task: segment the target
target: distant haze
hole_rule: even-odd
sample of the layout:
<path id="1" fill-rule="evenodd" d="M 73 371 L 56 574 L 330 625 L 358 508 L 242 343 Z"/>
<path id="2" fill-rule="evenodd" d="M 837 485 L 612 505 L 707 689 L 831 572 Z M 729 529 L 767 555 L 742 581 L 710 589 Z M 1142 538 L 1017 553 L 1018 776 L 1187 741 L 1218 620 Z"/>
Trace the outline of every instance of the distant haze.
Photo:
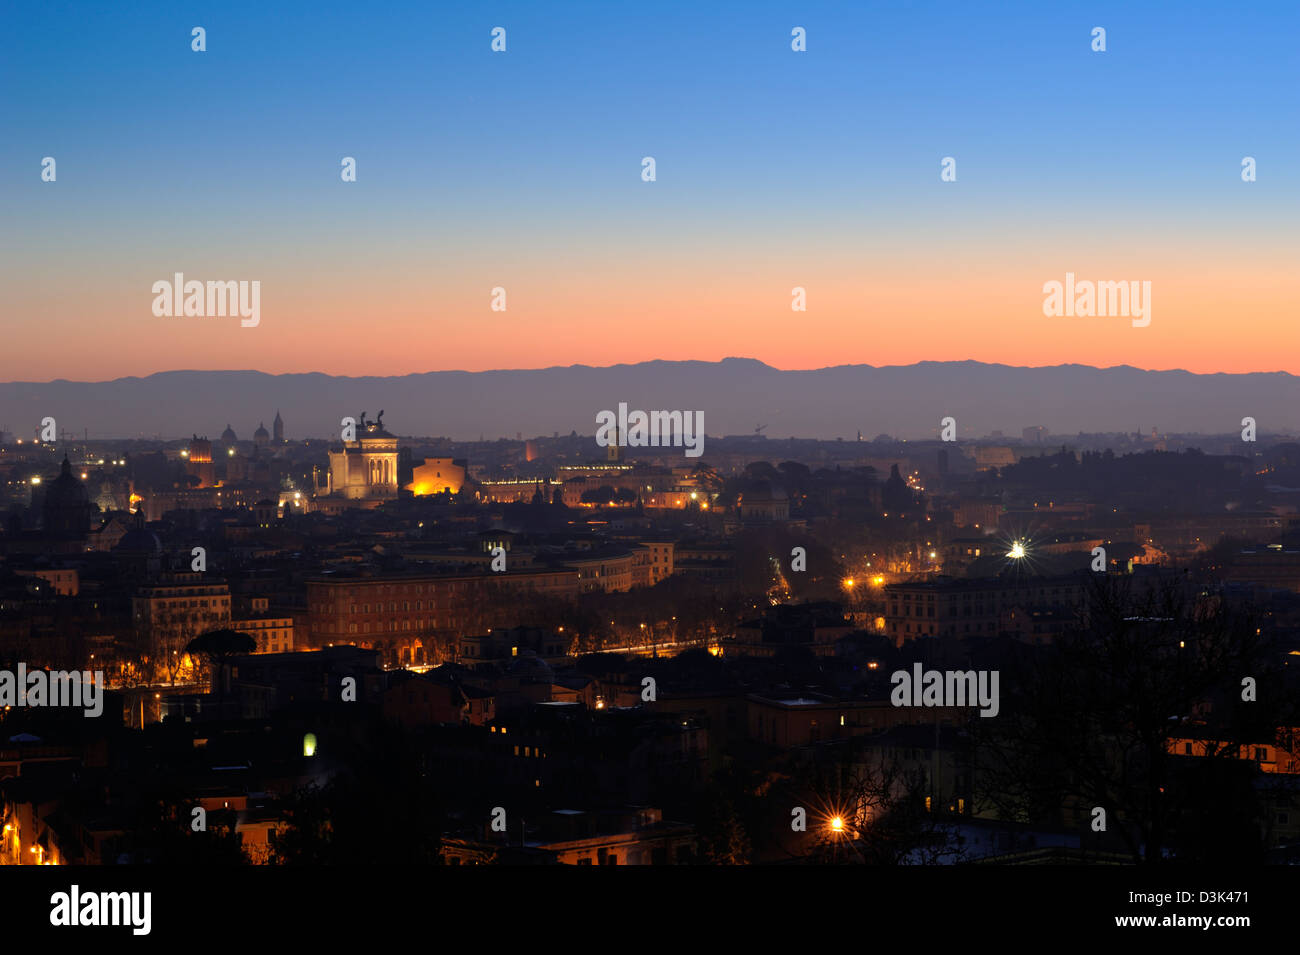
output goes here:
<path id="1" fill-rule="evenodd" d="M 343 378 L 320 374 L 272 375 L 254 371 L 179 371 L 93 383 L 64 381 L 0 384 L 0 426 L 22 438 L 34 436 L 42 417 L 55 416 L 60 431 L 95 438 L 205 435 L 217 439 L 229 421 L 241 440 L 249 440 L 260 421 L 269 429 L 278 408 L 290 439 L 337 437 L 342 416 L 385 412 L 385 427 L 398 435 L 445 436 L 459 440 L 594 432 L 596 414 L 626 401 L 630 410 L 701 410 L 707 435 L 749 434 L 762 424 L 768 437 L 871 438 L 883 433 L 909 438 L 937 437 L 940 419 L 949 414 L 957 419 L 959 437 L 979 437 L 996 428 L 1017 439 L 1023 427 L 1041 425 L 1058 434 L 1115 431 L 1226 433 L 1239 430 L 1242 417 L 1253 416 L 1261 433 L 1300 431 L 1300 377 L 1285 373 L 1211 374 L 1070 365 L 1030 368 L 972 362 L 932 362 L 886 367 L 859 365 L 786 372 L 751 359 L 731 358 L 719 362 L 657 361 L 607 367 L 580 366 L 476 372 L 443 371 L 392 377 Z"/>

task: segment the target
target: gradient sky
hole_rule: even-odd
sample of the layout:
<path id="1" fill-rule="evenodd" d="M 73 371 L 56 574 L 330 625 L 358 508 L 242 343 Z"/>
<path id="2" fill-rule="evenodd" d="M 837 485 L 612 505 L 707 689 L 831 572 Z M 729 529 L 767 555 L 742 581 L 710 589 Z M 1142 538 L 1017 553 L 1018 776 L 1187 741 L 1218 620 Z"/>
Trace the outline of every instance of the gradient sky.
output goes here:
<path id="1" fill-rule="evenodd" d="M 7 4 L 0 15 L 0 380 L 103 379 L 184 368 L 363 375 L 750 356 L 782 368 L 971 359 L 1032 366 L 1071 362 L 1207 372 L 1300 371 L 1300 233 L 1296 228 L 1300 82 L 1295 51 L 1300 5 L 1197 3 L 850 3 L 612 3 L 378 4 L 134 2 Z M 188 278 L 261 281 L 261 326 L 241 329 L 238 319 L 154 318 L 151 285 L 181 270 Z M 1044 318 L 1042 285 L 1070 271 L 1082 279 L 1152 281 L 1152 325 L 1134 329 L 1126 318 Z M 340 182 L 341 157 L 357 158 L 358 183 Z M 939 182 L 942 156 L 957 158 L 957 183 Z M 508 29 L 508 52 L 489 51 L 492 27 Z M 191 27 L 207 28 L 207 53 L 190 51 Z M 791 27 L 807 28 L 807 53 L 790 51 Z M 1257 158 L 1258 182 L 1241 182 L 1241 157 Z M 807 288 L 808 312 L 790 311 L 790 289 Z M 507 288 L 508 312 L 489 310 L 492 287 Z M 43 156 L 57 158 L 58 182 L 39 180 Z M 1106 27 L 1108 52 L 1090 50 L 1092 27 Z M 658 181 L 640 181 L 644 155 L 656 157 Z"/>

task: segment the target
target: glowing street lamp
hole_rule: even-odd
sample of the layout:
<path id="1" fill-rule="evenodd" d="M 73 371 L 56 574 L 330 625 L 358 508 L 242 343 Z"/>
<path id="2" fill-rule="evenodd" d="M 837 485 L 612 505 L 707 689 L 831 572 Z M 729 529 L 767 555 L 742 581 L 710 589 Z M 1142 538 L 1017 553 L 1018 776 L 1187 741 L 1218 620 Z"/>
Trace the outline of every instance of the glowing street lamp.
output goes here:
<path id="1" fill-rule="evenodd" d="M 1011 549 L 1005 556 L 1014 559 L 1022 559 L 1026 557 L 1026 552 L 1023 541 L 1018 540 L 1013 542 Z"/>

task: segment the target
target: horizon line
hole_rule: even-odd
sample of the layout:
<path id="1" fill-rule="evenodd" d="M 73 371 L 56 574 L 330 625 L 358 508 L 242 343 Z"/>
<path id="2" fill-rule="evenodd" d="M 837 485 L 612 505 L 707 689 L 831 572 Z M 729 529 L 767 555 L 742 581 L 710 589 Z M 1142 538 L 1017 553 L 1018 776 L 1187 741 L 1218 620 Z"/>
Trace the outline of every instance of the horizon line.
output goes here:
<path id="1" fill-rule="evenodd" d="M 254 368 L 219 368 L 215 369 L 183 368 L 162 370 L 145 375 L 128 375 L 96 380 L 57 378 L 42 381 L 22 380 L 2 381 L 0 385 L 95 384 L 109 384 L 127 381 L 142 381 L 164 375 L 191 374 L 255 374 L 273 378 L 318 376 L 351 380 L 375 378 L 405 378 L 439 374 L 460 374 L 471 375 L 575 370 L 609 370 L 659 364 L 686 365 L 719 365 L 729 362 L 743 362 L 761 366 L 768 370 L 784 373 L 800 373 L 854 369 L 888 370 L 913 368 L 924 365 L 971 365 L 1018 370 L 1042 370 L 1078 368 L 1100 371 L 1130 370 L 1156 374 L 1179 373 L 1201 377 L 1224 376 L 1279 375 L 1299 377 L 1294 373 L 1279 369 L 1241 372 L 1193 372 L 1183 368 L 1144 368 L 1126 363 L 1102 366 L 1075 362 L 1064 362 L 1040 365 L 1018 365 L 969 359 L 937 360 L 925 359 L 905 364 L 872 365 L 868 363 L 852 363 L 804 368 L 780 368 L 758 359 L 742 356 L 728 356 L 719 360 L 657 358 L 634 362 L 620 362 L 607 365 L 592 365 L 579 363 L 528 368 L 493 368 L 474 370 L 451 368 L 393 374 L 347 375 L 322 371 L 290 372 L 272 372 Z"/>

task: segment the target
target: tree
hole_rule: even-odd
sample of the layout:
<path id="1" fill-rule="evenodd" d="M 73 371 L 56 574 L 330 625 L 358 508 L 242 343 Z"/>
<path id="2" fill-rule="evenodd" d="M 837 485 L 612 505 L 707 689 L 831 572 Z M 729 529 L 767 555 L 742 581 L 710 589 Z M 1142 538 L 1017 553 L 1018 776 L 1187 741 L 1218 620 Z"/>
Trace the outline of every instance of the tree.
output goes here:
<path id="1" fill-rule="evenodd" d="M 698 830 L 702 860 L 712 865 L 749 865 L 751 848 L 749 838 L 732 801 L 720 794 L 715 794 L 701 819 Z"/>
<path id="2" fill-rule="evenodd" d="M 190 641 L 185 648 L 186 653 L 205 658 L 216 670 L 215 676 L 218 683 L 218 695 L 221 700 L 228 688 L 227 668 L 232 657 L 254 653 L 257 647 L 255 639 L 249 635 L 228 629 L 216 629 L 204 633 Z"/>
<path id="3" fill-rule="evenodd" d="M 1293 720 L 1249 607 L 1233 607 L 1219 596 L 1181 577 L 1141 590 L 1128 578 L 1100 577 L 1094 580 L 1086 625 L 1049 647 L 1030 650 L 1002 676 L 1003 699 L 999 718 L 974 721 L 979 747 L 977 785 L 982 804 L 1008 819 L 1079 827 L 1086 833 L 1096 808 L 1105 810 L 1108 838 L 1119 840 L 1136 861 L 1157 862 L 1172 848 L 1171 833 L 1193 834 L 1190 817 L 1201 811 L 1189 788 L 1198 776 L 1188 772 L 1172 744 L 1180 737 L 1200 735 L 1218 740 L 1208 759 L 1238 760 L 1244 748 Z M 1220 791 L 1240 791 L 1231 771 L 1211 778 Z M 1242 702 L 1242 679 L 1256 680 L 1258 702 Z M 1249 804 L 1236 801 L 1219 807 L 1221 825 L 1224 812 L 1249 813 Z"/>

